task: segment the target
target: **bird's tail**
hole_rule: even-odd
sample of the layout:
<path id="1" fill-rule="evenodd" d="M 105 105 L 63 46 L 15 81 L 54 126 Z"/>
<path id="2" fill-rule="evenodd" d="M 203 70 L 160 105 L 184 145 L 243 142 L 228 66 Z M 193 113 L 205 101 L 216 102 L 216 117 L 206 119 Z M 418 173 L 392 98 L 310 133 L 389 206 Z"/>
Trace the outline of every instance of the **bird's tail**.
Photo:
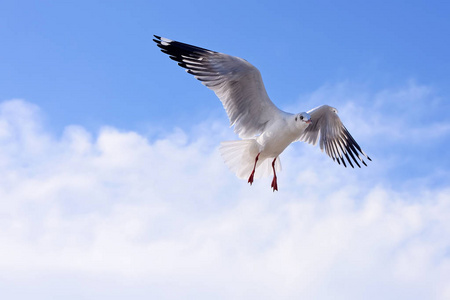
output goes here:
<path id="1" fill-rule="evenodd" d="M 255 159 L 259 152 L 259 145 L 255 139 L 246 139 L 242 140 L 228 141 L 221 142 L 221 145 L 219 149 L 222 156 L 226 164 L 233 173 L 235 173 L 238 178 L 247 179 L 250 175 L 253 169 L 255 163 Z M 255 178 L 260 178 L 271 174 L 272 167 L 271 164 L 273 160 L 266 157 L 259 157 L 256 167 Z M 275 171 L 281 171 L 281 164 L 278 157 L 275 164 Z"/>

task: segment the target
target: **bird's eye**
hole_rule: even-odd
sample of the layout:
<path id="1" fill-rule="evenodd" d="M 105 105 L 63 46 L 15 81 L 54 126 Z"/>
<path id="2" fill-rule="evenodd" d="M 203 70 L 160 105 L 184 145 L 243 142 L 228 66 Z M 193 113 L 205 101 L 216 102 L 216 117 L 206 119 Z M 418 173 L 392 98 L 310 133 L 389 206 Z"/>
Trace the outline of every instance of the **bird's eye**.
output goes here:
<path id="1" fill-rule="evenodd" d="M 300 116 L 300 120 L 303 120 L 305 118 L 302 116 Z"/>

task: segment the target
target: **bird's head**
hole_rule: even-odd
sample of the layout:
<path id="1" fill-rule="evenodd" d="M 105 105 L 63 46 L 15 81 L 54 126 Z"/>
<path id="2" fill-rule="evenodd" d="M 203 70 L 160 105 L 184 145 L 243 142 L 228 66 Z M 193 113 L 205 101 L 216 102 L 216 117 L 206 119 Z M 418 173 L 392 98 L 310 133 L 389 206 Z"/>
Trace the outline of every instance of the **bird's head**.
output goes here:
<path id="1" fill-rule="evenodd" d="M 294 119 L 297 127 L 301 127 L 305 128 L 305 125 L 309 125 L 312 122 L 311 117 L 308 113 L 304 112 L 297 114 Z"/>

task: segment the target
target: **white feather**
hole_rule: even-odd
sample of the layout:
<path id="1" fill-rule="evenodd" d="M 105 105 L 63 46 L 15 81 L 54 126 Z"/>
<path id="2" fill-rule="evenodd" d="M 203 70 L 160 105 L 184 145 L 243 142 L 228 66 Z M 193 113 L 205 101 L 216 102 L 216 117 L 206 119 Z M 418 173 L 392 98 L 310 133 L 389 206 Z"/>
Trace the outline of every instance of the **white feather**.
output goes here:
<path id="1" fill-rule="evenodd" d="M 255 163 L 255 159 L 259 152 L 259 145 L 255 139 L 245 139 L 243 140 L 227 141 L 221 142 L 221 145 L 219 149 L 220 153 L 229 169 L 240 179 L 247 179 L 252 171 Z M 255 174 L 255 178 L 261 178 L 272 174 L 272 168 L 271 164 L 274 158 L 264 157 L 259 156 L 262 158 L 257 161 Z M 275 171 L 281 171 L 281 163 L 279 157 L 275 164 Z"/>

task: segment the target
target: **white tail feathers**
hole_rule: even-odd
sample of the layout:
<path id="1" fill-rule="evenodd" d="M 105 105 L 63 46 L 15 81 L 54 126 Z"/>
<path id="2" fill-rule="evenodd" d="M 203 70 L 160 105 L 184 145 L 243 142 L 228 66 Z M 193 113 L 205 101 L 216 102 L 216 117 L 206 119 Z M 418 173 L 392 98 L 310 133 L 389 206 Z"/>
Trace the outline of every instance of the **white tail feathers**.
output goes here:
<path id="1" fill-rule="evenodd" d="M 243 140 L 227 141 L 221 142 L 221 145 L 219 149 L 222 156 L 226 164 L 233 173 L 235 173 L 238 178 L 247 179 L 250 175 L 253 169 L 256 157 L 260 151 L 258 143 L 255 139 L 245 139 Z M 273 158 L 263 157 L 260 154 L 256 167 L 255 174 L 255 178 L 260 178 L 272 174 L 272 165 Z M 276 159 L 275 166 L 276 172 L 281 171 L 281 163 L 279 158 Z"/>

